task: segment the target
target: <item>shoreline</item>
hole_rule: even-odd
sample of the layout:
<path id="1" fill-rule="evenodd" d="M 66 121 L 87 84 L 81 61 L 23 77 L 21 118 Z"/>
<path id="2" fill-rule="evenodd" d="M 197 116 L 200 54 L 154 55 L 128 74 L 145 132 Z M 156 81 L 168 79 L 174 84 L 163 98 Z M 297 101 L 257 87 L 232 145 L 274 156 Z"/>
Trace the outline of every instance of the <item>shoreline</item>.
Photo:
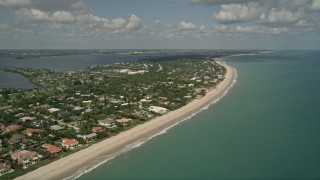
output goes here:
<path id="1" fill-rule="evenodd" d="M 198 112 L 225 94 L 225 93 L 232 85 L 236 74 L 235 69 L 221 62 L 221 59 L 216 59 L 215 61 L 226 68 L 227 70 L 224 80 L 218 84 L 216 88 L 208 92 L 205 96 L 200 99 L 196 99 L 184 106 L 178 109 L 136 126 L 117 135 L 101 141 L 75 153 L 69 155 L 37 169 L 17 178 L 17 180 L 32 179 L 54 179 L 62 179 L 67 178 L 76 173 L 80 169 L 102 157 L 115 154 L 122 150 L 127 146 L 136 142 L 142 139 L 147 139 L 152 137 L 156 134 Z"/>

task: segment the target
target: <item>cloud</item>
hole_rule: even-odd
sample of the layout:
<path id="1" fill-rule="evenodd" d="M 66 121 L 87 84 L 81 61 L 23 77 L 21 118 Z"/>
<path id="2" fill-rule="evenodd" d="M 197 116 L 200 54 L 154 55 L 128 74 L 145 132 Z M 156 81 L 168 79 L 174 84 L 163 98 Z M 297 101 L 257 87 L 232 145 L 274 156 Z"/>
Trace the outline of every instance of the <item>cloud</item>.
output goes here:
<path id="1" fill-rule="evenodd" d="M 259 25 L 263 25 L 271 27 L 285 27 L 290 28 L 304 23 L 305 26 L 308 25 L 312 26 L 320 22 L 320 17 L 318 12 L 313 10 L 318 9 L 318 4 L 317 4 L 320 0 L 313 1 L 309 0 L 283 0 L 279 1 L 273 0 L 259 1 L 255 0 L 255 1 L 244 3 L 226 4 L 222 4 L 217 12 L 213 12 L 212 18 L 217 22 L 223 24 L 243 23 L 247 23 Z"/>
<path id="2" fill-rule="evenodd" d="M 235 28 L 235 32 L 242 33 L 246 33 L 253 34 L 257 33 L 258 34 L 279 34 L 283 33 L 288 32 L 288 29 L 286 28 L 268 28 L 270 27 L 258 26 L 254 25 L 252 26 L 238 26 Z"/>
<path id="3" fill-rule="evenodd" d="M 256 18 L 260 14 L 263 12 L 263 8 L 257 3 L 249 3 L 247 4 L 235 4 L 221 5 L 221 9 L 218 13 L 214 13 L 212 17 L 217 21 L 221 23 L 225 23 L 241 21 L 248 21 Z"/>
<path id="4" fill-rule="evenodd" d="M 50 20 L 50 15 L 49 17 L 48 13 L 42 11 L 37 9 L 30 9 L 22 8 L 14 13 L 15 15 L 16 20 L 23 21 L 46 21 Z"/>
<path id="5" fill-rule="evenodd" d="M 71 23 L 75 26 L 79 26 L 92 28 L 96 28 L 113 31 L 114 30 L 130 31 L 139 29 L 142 27 L 142 23 L 141 19 L 137 16 L 133 14 L 127 20 L 123 18 L 117 18 L 109 20 L 109 19 L 103 17 L 99 17 L 92 14 L 77 15 L 72 12 L 66 11 L 45 12 L 38 9 L 31 9 L 23 8 L 18 10 L 14 12 L 16 22 L 21 23 L 25 22 L 32 23 Z"/>
<path id="6" fill-rule="evenodd" d="M 31 1 L 29 0 L 0 0 L 0 7 L 2 6 L 7 7 L 22 6 L 26 6 L 31 5 Z"/>
<path id="7" fill-rule="evenodd" d="M 142 27 L 142 23 L 141 19 L 137 16 L 133 14 L 132 14 L 129 19 L 129 22 L 126 27 L 128 30 L 137 30 L 141 28 Z"/>
<path id="8" fill-rule="evenodd" d="M 313 0 L 311 5 L 311 9 L 314 10 L 320 10 L 320 0 Z"/>
<path id="9" fill-rule="evenodd" d="M 195 30 L 199 28 L 194 24 L 190 22 L 181 21 L 178 27 L 178 29 L 183 30 Z"/>
<path id="10" fill-rule="evenodd" d="M 51 19 L 52 21 L 61 22 L 72 22 L 76 19 L 74 17 L 70 12 L 66 11 L 57 11 L 53 13 Z"/>
<path id="11" fill-rule="evenodd" d="M 273 7 L 266 15 L 265 13 L 261 14 L 260 19 L 265 22 L 270 23 L 291 23 L 296 22 L 301 19 L 302 15 L 302 13 L 300 12 L 293 12 L 286 10 L 277 10 L 274 8 Z"/>
<path id="12" fill-rule="evenodd" d="M 31 0 L 32 2 L 32 7 L 36 9 L 39 9 L 45 11 L 68 11 L 77 12 L 79 13 L 90 12 L 90 8 L 89 7 L 86 3 L 85 0 Z"/>
<path id="13" fill-rule="evenodd" d="M 253 2 L 255 0 L 188 0 L 186 1 L 190 3 L 191 4 L 199 4 L 211 6 L 224 4 L 228 4 L 241 3 Z M 181 0 L 179 1 L 183 1 L 185 0 Z M 178 1 L 180 0 L 176 0 Z"/>

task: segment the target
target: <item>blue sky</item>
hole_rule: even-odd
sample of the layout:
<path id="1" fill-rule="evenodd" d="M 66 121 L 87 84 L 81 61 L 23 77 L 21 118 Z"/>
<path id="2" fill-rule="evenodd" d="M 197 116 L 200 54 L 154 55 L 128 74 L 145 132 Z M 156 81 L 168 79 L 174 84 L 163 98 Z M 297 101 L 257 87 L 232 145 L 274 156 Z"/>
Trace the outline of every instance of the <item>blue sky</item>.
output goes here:
<path id="1" fill-rule="evenodd" d="M 193 0 L 70 0 L 0 0 L 0 49 L 48 49 L 52 48 L 67 49 L 75 49 L 79 48 L 90 49 L 110 49 L 125 48 L 135 49 L 144 48 L 151 49 L 156 48 L 203 49 L 320 49 L 320 0 Z"/>

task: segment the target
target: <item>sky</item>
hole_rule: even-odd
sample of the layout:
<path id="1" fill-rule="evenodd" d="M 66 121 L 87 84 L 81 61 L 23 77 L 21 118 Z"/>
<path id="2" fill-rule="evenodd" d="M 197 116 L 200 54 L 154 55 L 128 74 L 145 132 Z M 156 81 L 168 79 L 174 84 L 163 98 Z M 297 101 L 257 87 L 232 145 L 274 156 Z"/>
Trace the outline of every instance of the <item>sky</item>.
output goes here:
<path id="1" fill-rule="evenodd" d="M 320 0 L 0 0 L 0 49 L 320 49 Z"/>

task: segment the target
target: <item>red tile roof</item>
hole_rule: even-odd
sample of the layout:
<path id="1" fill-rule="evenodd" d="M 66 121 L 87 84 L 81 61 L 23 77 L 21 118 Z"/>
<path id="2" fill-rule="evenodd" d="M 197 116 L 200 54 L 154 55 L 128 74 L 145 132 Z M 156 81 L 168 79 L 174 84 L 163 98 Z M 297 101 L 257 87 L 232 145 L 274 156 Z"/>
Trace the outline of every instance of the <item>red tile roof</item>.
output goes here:
<path id="1" fill-rule="evenodd" d="M 14 134 L 8 141 L 9 144 L 13 144 L 23 141 L 25 138 L 25 136 L 18 134 Z"/>
<path id="2" fill-rule="evenodd" d="M 11 154 L 11 157 L 14 159 L 23 159 L 21 160 L 28 158 L 29 156 L 33 156 L 38 154 L 37 153 L 33 151 L 25 150 L 21 150 L 23 151 L 16 151 Z"/>
<path id="3" fill-rule="evenodd" d="M 44 130 L 40 129 L 26 128 L 28 129 L 24 130 L 25 133 L 29 135 L 33 135 L 31 134 L 36 133 L 46 132 Z"/>
<path id="4" fill-rule="evenodd" d="M 6 127 L 5 128 L 4 126 L 3 131 L 9 132 L 16 131 L 22 128 L 21 126 L 17 125 L 11 125 Z"/>
<path id="5" fill-rule="evenodd" d="M 53 154 L 57 153 L 61 151 L 61 148 L 58 147 L 50 144 L 43 144 L 42 147 L 46 148 L 49 153 Z"/>
<path id="6" fill-rule="evenodd" d="M 106 130 L 102 127 L 98 126 L 97 127 L 93 127 L 92 130 L 92 132 L 96 133 L 97 132 L 102 132 Z"/>
<path id="7" fill-rule="evenodd" d="M 8 168 L 9 167 L 11 166 L 8 166 L 8 165 L 4 163 L 0 163 L 0 171 Z"/>
<path id="8" fill-rule="evenodd" d="M 62 140 L 62 145 L 70 146 L 71 145 L 75 145 L 79 143 L 77 140 L 73 139 L 68 139 L 66 138 Z"/>
<path id="9" fill-rule="evenodd" d="M 4 127 L 6 125 L 4 123 L 0 122 L 0 127 Z"/>

